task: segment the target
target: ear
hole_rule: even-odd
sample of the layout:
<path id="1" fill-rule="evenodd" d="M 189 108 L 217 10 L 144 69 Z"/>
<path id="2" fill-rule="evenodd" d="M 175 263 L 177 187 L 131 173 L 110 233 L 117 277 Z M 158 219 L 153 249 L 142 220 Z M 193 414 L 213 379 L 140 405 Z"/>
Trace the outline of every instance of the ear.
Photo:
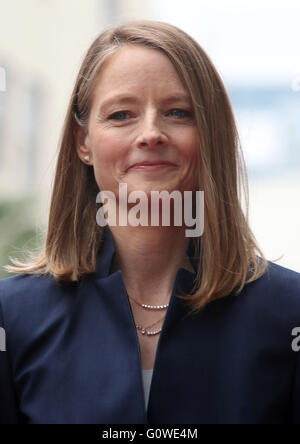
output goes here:
<path id="1" fill-rule="evenodd" d="M 89 139 L 87 129 L 88 128 L 84 126 L 84 127 L 77 124 L 75 124 L 74 130 L 74 134 L 76 146 L 76 150 L 78 155 L 82 162 L 88 165 L 92 165 L 93 164 L 92 153 L 91 148 L 90 150 Z"/>

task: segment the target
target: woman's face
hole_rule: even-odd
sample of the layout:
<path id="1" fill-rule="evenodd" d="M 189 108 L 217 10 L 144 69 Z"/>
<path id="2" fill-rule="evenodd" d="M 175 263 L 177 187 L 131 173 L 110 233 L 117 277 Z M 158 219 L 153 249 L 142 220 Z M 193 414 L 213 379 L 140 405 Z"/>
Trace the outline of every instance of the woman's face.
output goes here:
<path id="1" fill-rule="evenodd" d="M 137 45 L 130 45 L 119 50 L 109 58 L 100 72 L 94 93 L 88 128 L 82 143 L 78 148 L 78 154 L 84 162 L 84 155 L 90 154 L 89 164 L 93 164 L 95 176 L 99 189 L 112 191 L 118 196 L 119 183 L 126 183 L 128 193 L 138 190 L 146 192 L 149 197 L 152 190 L 180 191 L 196 189 L 195 172 L 198 137 L 190 98 L 170 60 L 160 51 Z M 133 166 L 138 163 L 146 165 Z"/>

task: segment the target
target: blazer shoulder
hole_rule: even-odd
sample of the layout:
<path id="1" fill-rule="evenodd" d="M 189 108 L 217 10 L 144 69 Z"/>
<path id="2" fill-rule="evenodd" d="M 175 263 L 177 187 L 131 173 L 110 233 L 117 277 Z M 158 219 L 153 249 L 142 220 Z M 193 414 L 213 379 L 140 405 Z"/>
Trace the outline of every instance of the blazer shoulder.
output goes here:
<path id="1" fill-rule="evenodd" d="M 268 267 L 266 272 L 263 276 L 264 283 L 278 289 L 288 289 L 293 293 L 297 294 L 300 298 L 300 273 L 284 267 L 273 262 L 268 261 Z"/>
<path id="2" fill-rule="evenodd" d="M 28 297 L 32 297 L 36 294 L 47 291 L 54 286 L 54 280 L 49 276 L 44 275 L 30 274 L 21 273 L 0 280 L 0 302 L 5 304 L 8 299 L 13 299 L 21 297 L 24 299 L 28 299 Z"/>
<path id="3" fill-rule="evenodd" d="M 9 298 L 24 296 L 24 298 L 29 296 L 34 297 L 35 294 L 54 292 L 62 291 L 76 286 L 78 282 L 73 282 L 61 284 L 56 281 L 53 276 L 44 274 L 32 274 L 20 273 L 0 280 L 0 301 Z"/>
<path id="4" fill-rule="evenodd" d="M 296 318 L 300 323 L 300 274 L 297 272 L 284 267 L 269 261 L 268 262 L 268 267 L 266 271 L 261 277 L 245 286 L 243 293 L 251 306 L 256 307 L 254 308 L 260 307 L 277 314 L 279 316 L 289 317 L 292 319 Z"/>
<path id="5" fill-rule="evenodd" d="M 54 309 L 57 304 L 61 305 L 63 299 L 62 296 L 68 293 L 70 288 L 74 287 L 74 284 L 61 285 L 57 283 L 53 277 L 49 275 L 31 274 L 20 273 L 0 280 L 0 312 L 5 319 L 10 322 L 16 322 L 33 314 L 38 312 L 45 315 L 47 311 Z"/>

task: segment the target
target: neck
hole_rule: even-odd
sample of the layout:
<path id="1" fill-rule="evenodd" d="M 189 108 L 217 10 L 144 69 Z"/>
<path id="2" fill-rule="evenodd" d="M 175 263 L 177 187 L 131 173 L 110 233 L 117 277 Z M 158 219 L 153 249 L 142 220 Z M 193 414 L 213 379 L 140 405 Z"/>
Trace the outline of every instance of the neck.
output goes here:
<path id="1" fill-rule="evenodd" d="M 182 267 L 194 272 L 186 252 L 188 245 L 190 239 L 185 237 L 183 227 L 133 227 L 129 226 L 121 227 L 110 227 L 116 248 L 116 253 L 114 258 L 112 272 L 121 269 L 124 281 L 128 294 L 142 303 L 153 305 L 158 305 L 168 303 L 171 295 L 177 270 Z"/>

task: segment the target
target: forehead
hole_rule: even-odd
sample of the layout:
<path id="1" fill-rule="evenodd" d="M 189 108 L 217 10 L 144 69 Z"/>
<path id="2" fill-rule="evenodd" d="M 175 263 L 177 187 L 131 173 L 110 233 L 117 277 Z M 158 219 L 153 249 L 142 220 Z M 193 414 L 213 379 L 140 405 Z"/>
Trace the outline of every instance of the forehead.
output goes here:
<path id="1" fill-rule="evenodd" d="M 139 90 L 148 89 L 164 91 L 171 88 L 179 91 L 186 91 L 186 90 L 176 70 L 169 58 L 162 52 L 158 50 L 135 44 L 126 46 L 120 49 L 106 60 L 102 67 L 98 76 L 95 91 L 96 95 L 102 94 L 106 92 L 114 92 L 118 89 L 130 89 Z"/>

